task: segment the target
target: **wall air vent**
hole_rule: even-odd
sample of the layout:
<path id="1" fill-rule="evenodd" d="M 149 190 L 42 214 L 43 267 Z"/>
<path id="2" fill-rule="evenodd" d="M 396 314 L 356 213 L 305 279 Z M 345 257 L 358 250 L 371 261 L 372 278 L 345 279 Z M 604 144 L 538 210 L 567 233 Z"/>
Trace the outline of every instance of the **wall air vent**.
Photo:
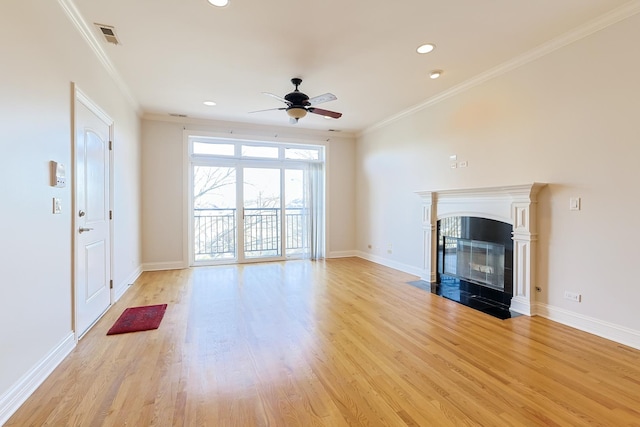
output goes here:
<path id="1" fill-rule="evenodd" d="M 115 32 L 115 28 L 112 26 L 96 23 L 94 23 L 101 33 L 107 42 L 110 43 L 117 45 L 121 44 Z"/>
<path id="2" fill-rule="evenodd" d="M 169 113 L 169 116 L 175 117 L 179 117 L 184 118 L 189 117 L 185 114 L 171 113 Z"/>

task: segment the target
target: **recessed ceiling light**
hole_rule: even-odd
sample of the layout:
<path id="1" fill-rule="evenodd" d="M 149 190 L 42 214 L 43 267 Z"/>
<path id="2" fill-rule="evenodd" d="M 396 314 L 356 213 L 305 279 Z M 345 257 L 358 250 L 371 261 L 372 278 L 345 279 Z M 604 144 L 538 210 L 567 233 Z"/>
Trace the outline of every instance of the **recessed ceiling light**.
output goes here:
<path id="1" fill-rule="evenodd" d="M 219 7 L 223 7 L 228 5 L 229 4 L 229 0 L 207 0 L 211 5 Z"/>
<path id="2" fill-rule="evenodd" d="M 417 50 L 418 53 L 423 54 L 428 53 L 434 50 L 435 49 L 435 45 L 430 43 L 426 44 L 424 44 L 418 47 Z"/>
<path id="3" fill-rule="evenodd" d="M 429 75 L 431 79 L 436 79 L 440 77 L 442 75 L 443 71 L 441 70 L 432 70 Z"/>
<path id="4" fill-rule="evenodd" d="M 332 117 L 328 116 L 322 116 L 326 119 L 329 120 L 334 119 Z"/>
<path id="5" fill-rule="evenodd" d="M 204 101 L 203 104 L 207 106 L 215 106 L 216 104 L 215 102 L 211 101 Z"/>

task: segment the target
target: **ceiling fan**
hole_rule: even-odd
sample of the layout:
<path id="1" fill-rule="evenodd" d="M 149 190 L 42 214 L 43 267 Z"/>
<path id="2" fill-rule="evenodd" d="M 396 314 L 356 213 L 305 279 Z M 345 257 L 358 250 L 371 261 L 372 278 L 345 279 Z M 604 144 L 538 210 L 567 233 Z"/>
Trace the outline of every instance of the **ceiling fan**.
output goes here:
<path id="1" fill-rule="evenodd" d="M 290 82 L 295 86 L 295 90 L 282 97 L 268 92 L 262 92 L 265 94 L 283 102 L 288 105 L 285 107 L 254 111 L 250 113 L 278 110 L 285 110 L 290 118 L 290 122 L 294 124 L 308 113 L 318 114 L 327 117 L 337 119 L 341 117 L 342 113 L 327 110 L 314 107 L 314 105 L 335 100 L 338 98 L 335 95 L 328 93 L 311 98 L 299 91 L 298 86 L 302 83 L 302 79 L 298 78 L 292 78 Z"/>

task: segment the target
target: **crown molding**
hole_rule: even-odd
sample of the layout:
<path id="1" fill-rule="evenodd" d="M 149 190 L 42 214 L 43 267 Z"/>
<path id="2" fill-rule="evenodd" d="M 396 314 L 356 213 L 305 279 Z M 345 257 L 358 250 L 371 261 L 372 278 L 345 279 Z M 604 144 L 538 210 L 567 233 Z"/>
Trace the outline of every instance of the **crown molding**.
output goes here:
<path id="1" fill-rule="evenodd" d="M 389 125 L 395 122 L 456 95 L 538 59 L 566 46 L 630 17 L 640 12 L 640 0 L 633 0 L 625 4 L 535 48 L 497 66 L 475 76 L 470 79 L 441 92 L 421 103 L 407 109 L 359 132 L 358 137 Z"/>
<path id="2" fill-rule="evenodd" d="M 104 68 L 119 88 L 127 100 L 137 113 L 140 115 L 141 111 L 139 103 L 133 95 L 130 89 L 107 55 L 100 42 L 96 37 L 92 26 L 87 23 L 72 0 L 56 0 L 76 28 L 81 34 Z"/>
<path id="3" fill-rule="evenodd" d="M 348 140 L 355 141 L 355 134 L 348 132 L 333 132 L 319 129 L 297 128 L 279 126 L 253 123 L 249 122 L 236 122 L 213 119 L 190 117 L 178 117 L 165 114 L 147 112 L 142 115 L 143 120 L 159 122 L 177 123 L 182 125 L 186 129 L 196 131 L 211 131 L 229 134 L 249 136 L 249 135 L 266 137 L 270 135 L 274 138 L 294 138 L 300 141 L 309 139 L 320 140 L 327 142 L 332 141 Z"/>

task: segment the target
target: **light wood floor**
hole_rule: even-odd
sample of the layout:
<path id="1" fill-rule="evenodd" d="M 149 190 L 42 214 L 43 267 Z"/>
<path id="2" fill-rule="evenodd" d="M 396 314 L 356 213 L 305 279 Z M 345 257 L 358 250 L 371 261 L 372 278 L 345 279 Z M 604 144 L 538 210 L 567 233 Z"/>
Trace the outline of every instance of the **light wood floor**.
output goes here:
<path id="1" fill-rule="evenodd" d="M 73 352 L 5 425 L 12 426 L 429 426 L 466 425 L 497 426 L 609 426 L 640 425 L 640 352 L 541 318 L 522 317 L 501 321 L 404 283 L 417 278 L 356 258 L 319 262 L 299 261 L 146 273 L 81 341 Z M 158 330 L 111 336 L 104 335 L 126 306 L 168 303 L 166 315 Z"/>

